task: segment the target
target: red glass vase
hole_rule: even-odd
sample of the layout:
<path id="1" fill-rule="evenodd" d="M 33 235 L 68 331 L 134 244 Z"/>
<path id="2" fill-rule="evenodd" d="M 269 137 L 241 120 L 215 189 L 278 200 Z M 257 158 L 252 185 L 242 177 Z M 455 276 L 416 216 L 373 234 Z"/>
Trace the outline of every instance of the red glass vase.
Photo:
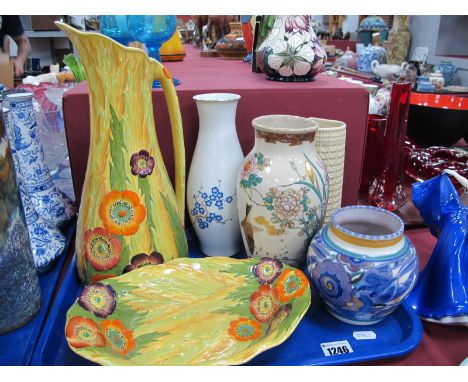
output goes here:
<path id="1" fill-rule="evenodd" d="M 377 174 L 372 183 L 369 189 L 369 204 L 391 211 L 397 210 L 405 204 L 407 200 L 407 196 L 404 190 L 403 183 L 405 154 L 404 145 L 407 130 L 408 114 L 410 104 L 411 82 L 395 82 L 392 86 L 389 109 L 380 151 L 378 159 L 378 167 Z"/>

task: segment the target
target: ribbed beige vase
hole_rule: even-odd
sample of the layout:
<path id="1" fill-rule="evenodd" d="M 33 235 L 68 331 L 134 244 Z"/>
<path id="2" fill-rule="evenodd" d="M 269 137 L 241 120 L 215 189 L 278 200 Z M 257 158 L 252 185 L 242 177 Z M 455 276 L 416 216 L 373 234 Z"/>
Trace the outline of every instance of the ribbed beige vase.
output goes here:
<path id="1" fill-rule="evenodd" d="M 343 179 L 346 135 L 346 125 L 343 121 L 330 120 L 326 119 L 312 118 L 319 124 L 319 128 L 316 134 L 315 143 L 317 153 L 326 167 L 329 178 L 329 196 L 327 209 L 324 224 L 330 223 L 331 214 L 337 209 L 341 207 Z"/>

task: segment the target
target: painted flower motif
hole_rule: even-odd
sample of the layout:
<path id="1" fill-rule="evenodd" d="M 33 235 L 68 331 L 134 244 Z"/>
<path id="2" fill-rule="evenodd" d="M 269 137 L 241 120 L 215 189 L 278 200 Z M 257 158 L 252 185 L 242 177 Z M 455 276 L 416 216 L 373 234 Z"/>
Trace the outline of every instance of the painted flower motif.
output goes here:
<path id="1" fill-rule="evenodd" d="M 125 327 L 120 320 L 105 320 L 101 322 L 101 328 L 104 335 L 108 344 L 117 352 L 123 356 L 127 355 L 136 345 L 135 341 L 133 337 L 133 332 Z"/>
<path id="2" fill-rule="evenodd" d="M 131 157 L 130 161 L 131 171 L 133 175 L 137 175 L 141 178 L 144 178 L 152 173 L 154 168 L 155 162 L 154 158 L 150 155 L 148 151 L 144 150 L 140 150 L 138 153 L 134 153 Z"/>
<path id="3" fill-rule="evenodd" d="M 231 203 L 233 201 L 233 197 L 232 196 L 228 196 L 226 199 L 227 204 L 228 203 Z"/>
<path id="4" fill-rule="evenodd" d="M 117 265 L 120 259 L 120 255 L 122 250 L 122 245 L 119 239 L 111 236 L 104 228 L 99 227 L 92 230 L 87 230 L 84 235 L 85 249 L 85 257 L 95 270 L 100 271 L 111 269 Z"/>
<path id="5" fill-rule="evenodd" d="M 365 260 L 356 258 L 357 257 L 352 257 L 342 254 L 338 254 L 337 259 L 339 263 L 344 265 L 348 269 L 352 272 L 356 272 L 363 268 L 367 269 L 372 267 L 373 263 Z"/>
<path id="6" fill-rule="evenodd" d="M 303 212 L 304 206 L 302 202 L 303 196 L 300 190 L 289 189 L 283 190 L 279 190 L 275 188 L 270 188 L 265 197 L 265 202 L 274 209 L 276 213 L 280 218 L 287 219 L 293 219 Z"/>
<path id="7" fill-rule="evenodd" d="M 149 255 L 142 253 L 138 254 L 132 257 L 130 266 L 129 264 L 124 268 L 122 273 L 124 274 L 136 269 L 147 266 L 151 266 L 158 265 L 164 263 L 163 255 L 156 251 L 154 251 Z"/>
<path id="8" fill-rule="evenodd" d="M 289 77 L 293 75 L 300 76 L 304 76 L 311 70 L 314 59 L 314 53 L 311 46 L 300 36 L 292 34 L 287 41 L 283 40 L 276 40 L 272 47 L 272 52 L 268 57 L 268 65 L 273 69 L 279 72 L 280 75 L 284 77 Z"/>
<path id="9" fill-rule="evenodd" d="M 364 305 L 364 303 L 357 297 L 353 295 L 352 300 L 353 301 L 349 302 L 343 306 L 343 309 L 345 309 L 350 311 L 355 312 L 359 311 Z"/>
<path id="10" fill-rule="evenodd" d="M 285 303 L 293 299 L 293 298 L 302 296 L 309 284 L 307 279 L 301 271 L 297 270 L 288 269 L 283 271 L 280 275 L 277 282 L 276 286 L 276 290 L 278 294 L 280 302 Z"/>
<path id="11" fill-rule="evenodd" d="M 276 290 L 272 288 L 268 285 L 262 285 L 259 290 L 252 294 L 250 300 L 250 311 L 253 316 L 260 322 L 265 323 L 269 321 L 275 314 L 278 309 L 278 296 Z"/>
<path id="12" fill-rule="evenodd" d="M 286 33 L 290 33 L 296 30 L 305 31 L 307 32 L 309 29 L 309 17 L 304 15 L 300 16 L 290 16 L 286 17 L 285 22 L 285 29 Z"/>
<path id="13" fill-rule="evenodd" d="M 261 153 L 255 153 L 245 161 L 242 167 L 240 177 L 240 185 L 244 188 L 251 188 L 256 186 L 262 182 L 262 178 L 256 174 L 259 171 L 263 171 L 265 168 L 270 166 L 270 159 L 266 157 Z"/>
<path id="14" fill-rule="evenodd" d="M 315 281 L 317 287 L 327 300 L 336 305 L 343 306 L 352 301 L 352 288 L 350 276 L 344 269 L 342 265 L 333 262 L 329 260 L 325 260 L 317 265 L 312 272 L 312 275 Z"/>
<path id="15" fill-rule="evenodd" d="M 69 320 L 66 326 L 65 333 L 66 331 L 66 337 L 70 345 L 75 348 L 94 347 L 105 347 L 105 339 L 98 326 L 93 320 L 79 316 L 75 316 Z"/>
<path id="16" fill-rule="evenodd" d="M 96 316 L 101 318 L 105 318 L 113 313 L 116 307 L 116 302 L 115 300 L 116 294 L 113 288 L 109 285 L 104 285 L 100 283 L 85 286 L 78 300 L 78 304 L 86 310 L 92 312 Z"/>
<path id="17" fill-rule="evenodd" d="M 261 336 L 261 325 L 257 322 L 253 320 L 243 317 L 239 319 L 232 321 L 228 329 L 228 333 L 234 338 L 239 341 L 243 342 L 253 340 Z"/>
<path id="18" fill-rule="evenodd" d="M 97 283 L 103 280 L 113 278 L 118 276 L 115 274 L 93 274 L 95 275 L 91 276 L 91 283 Z"/>
<path id="19" fill-rule="evenodd" d="M 255 264 L 252 269 L 253 273 L 261 284 L 272 284 L 275 280 L 280 274 L 283 266 L 282 262 L 276 259 L 275 259 L 265 257 L 260 259 L 259 263 Z"/>
<path id="20" fill-rule="evenodd" d="M 141 204 L 138 196 L 135 192 L 127 190 L 123 191 L 117 191 L 113 190 L 106 195 L 100 205 L 99 210 L 99 215 L 104 224 L 105 228 L 112 234 L 117 235 L 132 235 L 137 232 L 139 225 L 144 219 L 146 215 L 146 208 Z"/>

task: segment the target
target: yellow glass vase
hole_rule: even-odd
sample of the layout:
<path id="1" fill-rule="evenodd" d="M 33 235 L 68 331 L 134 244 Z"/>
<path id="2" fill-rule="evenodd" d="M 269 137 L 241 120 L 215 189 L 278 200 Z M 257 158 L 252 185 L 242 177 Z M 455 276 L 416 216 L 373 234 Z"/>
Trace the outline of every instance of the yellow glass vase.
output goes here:
<path id="1" fill-rule="evenodd" d="M 79 53 L 86 75 L 90 97 L 90 148 L 77 226 L 76 241 L 77 266 L 81 281 L 85 284 L 117 276 L 139 267 L 187 256 L 187 243 L 183 227 L 185 188 L 185 156 L 182 125 L 178 101 L 171 77 L 167 69 L 140 49 L 125 47 L 100 34 L 81 32 L 65 24 L 56 22 L 57 26 L 65 32 Z M 159 80 L 163 87 L 171 122 L 175 161 L 175 194 L 166 170 L 156 136 L 153 112 L 151 85 L 154 79 Z"/>
<path id="2" fill-rule="evenodd" d="M 170 61 L 182 61 L 185 57 L 186 53 L 180 38 L 179 33 L 178 27 L 177 26 L 174 33 L 170 39 L 164 43 L 163 43 L 161 47 L 160 52 L 161 61 L 165 62 Z"/>

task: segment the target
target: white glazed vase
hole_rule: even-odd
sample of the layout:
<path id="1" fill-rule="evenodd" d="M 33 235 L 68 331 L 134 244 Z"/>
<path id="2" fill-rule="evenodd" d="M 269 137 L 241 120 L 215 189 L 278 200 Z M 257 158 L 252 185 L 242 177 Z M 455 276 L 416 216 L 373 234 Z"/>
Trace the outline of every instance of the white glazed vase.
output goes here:
<path id="1" fill-rule="evenodd" d="M 199 240 L 202 252 L 209 256 L 232 256 L 239 252 L 241 247 L 241 240 L 237 209 L 236 182 L 237 174 L 244 157 L 237 135 L 235 121 L 237 104 L 240 96 L 236 94 L 222 93 L 210 93 L 193 96 L 197 105 L 199 117 L 199 133 L 188 177 L 187 188 L 187 206 L 193 228 Z"/>
<path id="2" fill-rule="evenodd" d="M 328 195 L 328 177 L 324 165 L 318 156 L 313 143 L 319 125 L 314 119 L 282 115 L 272 115 L 255 118 L 252 123 L 255 129 L 255 145 L 244 161 L 238 177 L 238 204 L 242 235 L 246 251 L 249 257 L 265 257 L 276 258 L 298 268 L 305 259 L 307 247 L 313 237 L 322 225 L 326 214 Z"/>

